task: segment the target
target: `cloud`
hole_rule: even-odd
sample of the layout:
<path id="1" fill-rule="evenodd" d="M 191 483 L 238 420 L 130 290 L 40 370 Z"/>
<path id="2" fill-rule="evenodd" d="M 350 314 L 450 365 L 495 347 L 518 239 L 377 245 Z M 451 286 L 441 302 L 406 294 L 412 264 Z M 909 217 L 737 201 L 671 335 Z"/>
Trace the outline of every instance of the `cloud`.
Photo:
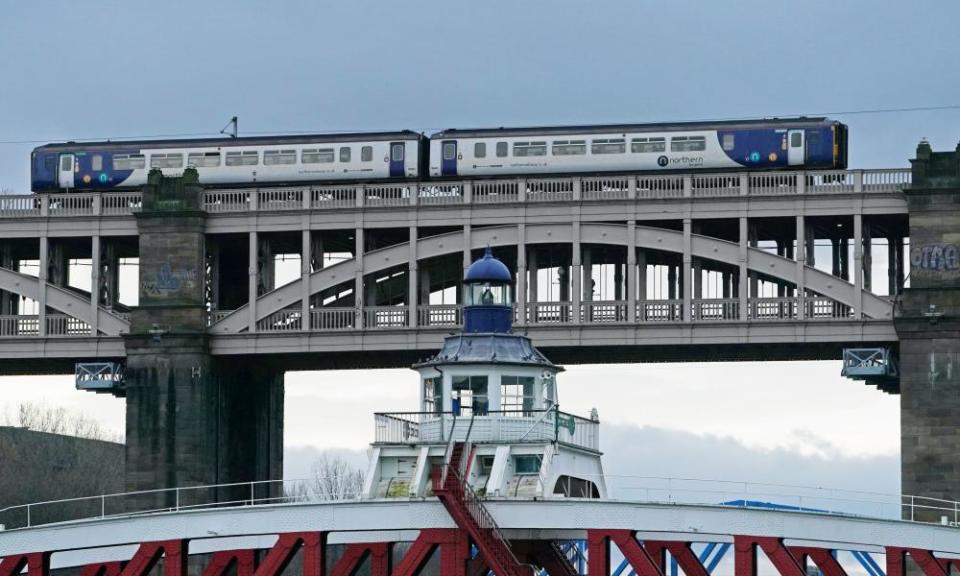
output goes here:
<path id="1" fill-rule="evenodd" d="M 604 452 L 603 461 L 613 497 L 626 499 L 663 498 L 668 487 L 674 490 L 671 498 L 683 500 L 685 495 L 698 502 L 720 502 L 748 497 L 788 504 L 896 515 L 895 510 L 862 503 L 893 500 L 884 496 L 900 493 L 900 467 L 899 454 L 857 457 L 845 455 L 825 439 L 810 433 L 801 434 L 798 438 L 807 437 L 819 446 L 815 453 L 807 453 L 794 448 L 761 448 L 750 446 L 734 438 L 659 428 L 612 424 L 601 428 L 601 448 Z M 716 482 L 699 482 L 691 480 L 660 480 L 665 478 L 710 480 Z"/>

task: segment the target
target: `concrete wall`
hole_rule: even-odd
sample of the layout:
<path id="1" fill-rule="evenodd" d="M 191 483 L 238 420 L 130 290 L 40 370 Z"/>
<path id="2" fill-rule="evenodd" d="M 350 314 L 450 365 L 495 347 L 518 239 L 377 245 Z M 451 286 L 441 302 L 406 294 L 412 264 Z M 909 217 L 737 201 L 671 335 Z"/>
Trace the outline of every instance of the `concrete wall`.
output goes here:
<path id="1" fill-rule="evenodd" d="M 27 503 L 96 495 L 122 491 L 124 476 L 124 444 L 32 431 L 15 427 L 0 427 L 0 509 Z M 39 506 L 31 511 L 31 522 L 48 522 L 99 514 L 100 508 L 99 501 L 84 504 Z M 12 528 L 25 525 L 27 519 L 26 510 L 18 509 L 0 513 L 0 523 Z"/>

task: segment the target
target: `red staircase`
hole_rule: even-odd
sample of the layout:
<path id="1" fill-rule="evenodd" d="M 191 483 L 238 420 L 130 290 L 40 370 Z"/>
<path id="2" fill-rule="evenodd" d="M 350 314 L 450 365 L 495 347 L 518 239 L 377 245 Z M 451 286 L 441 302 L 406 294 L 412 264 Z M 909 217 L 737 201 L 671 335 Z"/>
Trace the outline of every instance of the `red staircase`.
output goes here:
<path id="1" fill-rule="evenodd" d="M 513 552 L 509 543 L 503 536 L 493 518 L 465 480 L 462 461 L 467 442 L 454 442 L 449 459 L 444 465 L 434 467 L 432 474 L 433 490 L 458 526 L 468 532 L 492 571 L 498 576 L 529 576 L 533 573 L 530 568 L 520 564 Z"/>

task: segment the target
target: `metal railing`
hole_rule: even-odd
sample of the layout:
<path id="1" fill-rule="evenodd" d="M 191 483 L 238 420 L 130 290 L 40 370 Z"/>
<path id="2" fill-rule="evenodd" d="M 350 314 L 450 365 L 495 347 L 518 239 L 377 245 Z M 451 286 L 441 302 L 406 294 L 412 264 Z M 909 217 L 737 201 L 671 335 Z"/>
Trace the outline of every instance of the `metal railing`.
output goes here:
<path id="1" fill-rule="evenodd" d="M 7 530 L 85 519 L 92 519 L 212 508 L 235 507 L 283 503 L 304 503 L 337 500 L 359 500 L 363 494 L 342 489 L 330 492 L 330 483 L 323 482 L 324 478 L 273 480 L 205 485 L 104 494 L 95 496 L 53 500 L 12 506 L 0 510 L 0 526 Z"/>
<path id="2" fill-rule="evenodd" d="M 483 180 L 435 183 L 431 182 L 372 184 L 349 186 L 308 185 L 297 187 L 274 187 L 206 190 L 201 205 L 209 213 L 342 209 L 354 209 L 360 207 L 433 206 L 437 205 L 658 200 L 684 198 L 708 198 L 750 196 L 779 196 L 803 194 L 820 194 L 896 193 L 911 183 L 911 169 L 874 169 L 870 170 L 837 170 L 798 172 L 735 172 L 715 174 L 626 175 L 591 177 L 565 177 Z M 141 192 L 112 192 L 98 193 L 76 192 L 36 195 L 11 195 L 0 198 L 0 218 L 43 216 L 128 216 L 141 208 Z"/>
<path id="3" fill-rule="evenodd" d="M 691 300 L 690 322 L 703 323 L 746 321 L 847 321 L 855 318 L 854 308 L 828 298 L 816 296 L 803 298 L 788 297 L 752 298 L 747 301 L 746 318 L 740 316 L 741 302 L 737 299 L 711 299 Z M 393 329 L 410 328 L 410 309 L 407 305 L 367 307 L 360 310 L 352 307 L 333 307 L 311 308 L 309 312 L 309 327 L 302 320 L 302 310 L 298 307 L 279 310 L 256 321 L 256 333 L 311 331 L 316 332 L 333 332 L 360 329 Z M 536 302 L 527 304 L 524 320 L 527 325 L 577 325 L 630 324 L 629 301 L 589 301 L 580 303 L 579 314 L 574 314 L 573 302 Z M 686 321 L 682 299 L 666 300 L 637 300 L 634 323 L 681 323 Z M 423 328 L 455 328 L 463 325 L 463 307 L 459 305 L 423 305 L 416 308 L 417 326 Z M 0 338 L 39 336 L 39 315 L 1 315 L 0 320 Z M 92 330 L 87 322 L 65 314 L 46 314 L 46 336 L 89 336 Z M 215 310 L 208 313 L 208 325 L 215 324 L 234 312 L 230 310 Z M 113 313 L 117 317 L 129 321 L 129 314 Z"/>
<path id="4" fill-rule="evenodd" d="M 599 451 L 599 422 L 550 408 L 545 410 L 478 411 L 472 414 L 473 423 L 470 441 L 474 443 L 532 443 L 557 442 L 593 451 Z M 467 440 L 463 427 L 456 428 L 457 416 L 452 412 L 399 412 L 399 413 L 375 413 L 375 442 L 384 444 L 439 443 Z"/>
<path id="5" fill-rule="evenodd" d="M 951 500 L 912 495 L 784 484 L 742 481 L 606 474 L 602 477 L 614 499 L 641 502 L 730 506 L 745 508 L 769 509 L 774 508 L 783 511 L 895 519 L 960 527 L 960 502 Z M 591 479 L 601 479 L 599 476 L 586 476 Z"/>
<path id="6" fill-rule="evenodd" d="M 67 336 L 86 336 L 91 334 L 90 325 L 84 321 L 73 317 L 61 314 L 47 314 L 45 320 L 46 336 L 50 337 Z M 0 319 L 0 338 L 7 337 L 40 336 L 40 317 L 36 315 L 2 315 Z"/>
<path id="7" fill-rule="evenodd" d="M 822 514 L 887 519 L 900 519 L 910 522 L 960 527 L 960 501 L 902 494 L 745 481 L 607 474 L 602 476 L 584 475 L 585 479 L 605 481 L 612 499 L 623 502 L 696 505 L 761 509 L 769 510 L 773 504 L 781 512 Z M 106 494 L 23 504 L 0 509 L 0 524 L 9 530 L 69 521 L 210 508 L 242 507 L 265 504 L 318 502 L 335 500 L 356 501 L 362 498 L 361 494 L 344 490 L 330 493 L 318 478 L 207 485 Z"/>

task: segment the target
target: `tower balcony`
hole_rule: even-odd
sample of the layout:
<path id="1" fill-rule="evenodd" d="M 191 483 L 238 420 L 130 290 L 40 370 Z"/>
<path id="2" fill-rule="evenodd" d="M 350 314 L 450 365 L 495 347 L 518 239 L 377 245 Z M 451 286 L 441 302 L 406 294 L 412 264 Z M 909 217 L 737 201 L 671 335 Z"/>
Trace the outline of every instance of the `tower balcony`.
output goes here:
<path id="1" fill-rule="evenodd" d="M 562 412 L 555 407 L 544 410 L 524 410 L 486 411 L 482 413 L 457 415 L 452 412 L 400 412 L 375 414 L 375 445 L 416 445 L 445 444 L 451 441 L 469 441 L 476 444 L 533 444 L 556 443 L 593 452 L 599 453 L 599 421 Z"/>

